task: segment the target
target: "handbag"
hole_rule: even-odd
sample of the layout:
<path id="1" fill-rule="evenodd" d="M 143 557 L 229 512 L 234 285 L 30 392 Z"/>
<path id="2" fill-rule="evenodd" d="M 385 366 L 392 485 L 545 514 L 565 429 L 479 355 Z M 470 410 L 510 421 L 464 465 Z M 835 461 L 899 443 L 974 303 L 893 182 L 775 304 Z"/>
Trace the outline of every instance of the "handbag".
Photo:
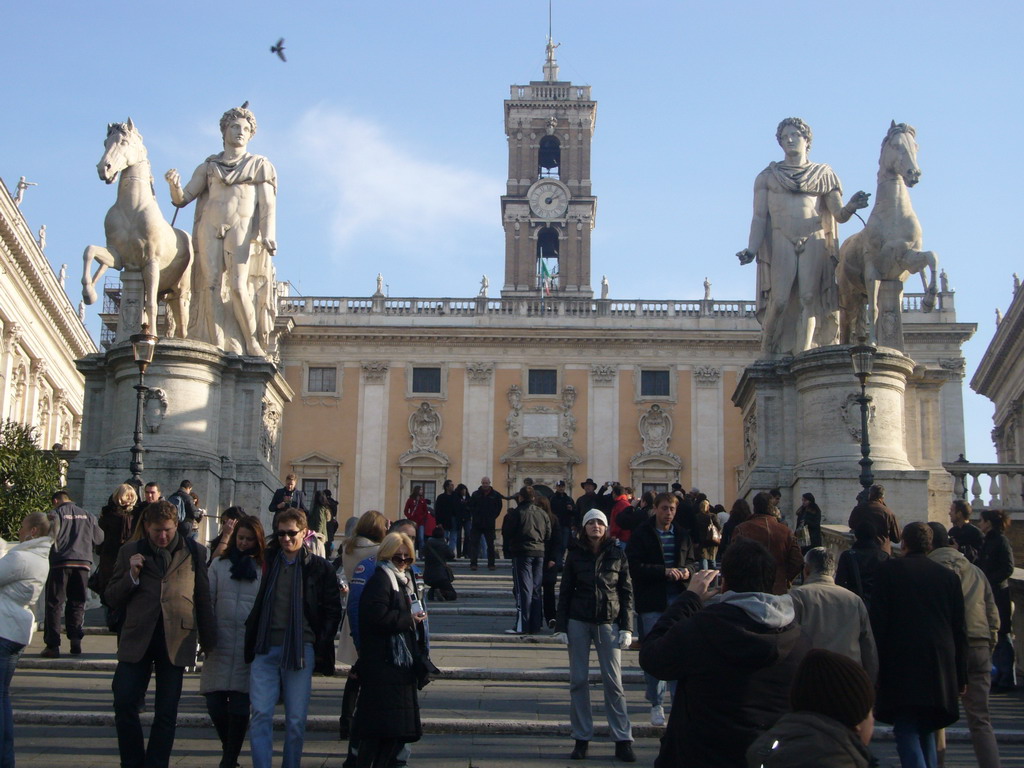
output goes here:
<path id="1" fill-rule="evenodd" d="M 810 533 L 806 526 L 800 526 L 795 533 L 796 541 L 799 547 L 810 547 L 811 545 Z"/>

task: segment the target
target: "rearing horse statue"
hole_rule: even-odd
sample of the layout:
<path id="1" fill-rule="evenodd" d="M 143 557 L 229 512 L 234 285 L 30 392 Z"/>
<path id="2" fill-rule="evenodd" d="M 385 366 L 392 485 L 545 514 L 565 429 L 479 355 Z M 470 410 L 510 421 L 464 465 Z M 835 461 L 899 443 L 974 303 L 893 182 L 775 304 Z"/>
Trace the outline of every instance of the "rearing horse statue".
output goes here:
<path id="1" fill-rule="evenodd" d="M 910 200 L 909 189 L 920 180 L 921 172 L 916 160 L 917 148 L 914 127 L 892 121 L 882 145 L 874 206 L 864 229 L 846 239 L 840 249 L 837 276 L 841 314 L 840 342 L 847 345 L 863 335 L 870 341 L 877 341 L 878 289 L 880 280 L 905 280 L 909 274 L 920 273 L 925 294 L 921 308 L 928 313 L 935 307 L 938 256 L 933 251 L 921 251 L 922 231 Z M 924 271 L 930 268 L 930 278 L 926 283 Z"/>
<path id="2" fill-rule="evenodd" d="M 142 272 L 144 299 L 141 321 L 155 332 L 157 325 L 158 299 L 168 301 L 167 336 L 185 338 L 187 333 L 192 257 L 191 237 L 186 232 L 171 227 L 162 214 L 156 200 L 151 169 L 142 137 L 129 117 L 127 123 L 108 123 L 103 155 L 97 166 L 100 179 L 110 185 L 120 173 L 116 201 L 105 216 L 106 247 L 91 245 L 84 250 L 83 297 L 86 304 L 92 304 L 97 300 L 96 286 L 107 268 Z M 93 260 L 99 265 L 94 274 L 90 274 Z M 132 332 L 138 329 L 122 329 Z"/>

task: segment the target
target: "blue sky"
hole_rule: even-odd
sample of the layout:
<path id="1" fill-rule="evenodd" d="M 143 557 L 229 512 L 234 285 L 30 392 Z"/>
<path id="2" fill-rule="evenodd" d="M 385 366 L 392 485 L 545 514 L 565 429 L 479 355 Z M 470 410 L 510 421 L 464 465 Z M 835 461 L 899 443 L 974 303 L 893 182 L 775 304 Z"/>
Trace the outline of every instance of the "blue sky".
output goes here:
<path id="1" fill-rule="evenodd" d="M 174 166 L 187 178 L 202 159 L 221 148 L 217 120 L 224 109 L 248 100 L 260 123 L 250 150 L 270 157 L 279 173 L 278 278 L 290 280 L 304 295 L 369 295 L 380 270 L 392 296 L 471 296 L 485 272 L 496 288 L 502 280 L 503 242 L 498 203 L 507 172 L 502 103 L 511 84 L 540 79 L 547 24 L 547 0 L 397 0 L 284 3 L 108 2 L 99 5 L 40 1 L 5 6 L 5 119 L 0 122 L 0 177 L 11 187 L 21 174 L 36 182 L 21 207 L 33 231 L 47 224 L 49 260 L 70 265 L 67 287 L 76 306 L 83 247 L 103 241 L 102 220 L 115 195 L 95 174 L 107 122 L 132 118 L 146 140 L 163 210 L 172 212 L 162 173 Z M 966 347 L 969 378 L 994 331 L 994 308 L 1010 304 L 1012 271 L 1024 272 L 1016 240 L 1021 203 L 1019 32 L 1023 16 L 1020 3 L 787 3 L 554 0 L 554 30 L 562 79 L 591 85 L 598 104 L 592 175 L 599 208 L 593 239 L 593 282 L 607 274 L 613 298 L 697 298 L 707 275 L 716 299 L 753 298 L 754 269 L 740 267 L 733 254 L 747 244 L 753 176 L 780 153 L 773 136 L 782 117 L 802 116 L 815 130 L 811 158 L 836 169 L 847 197 L 860 188 L 874 193 L 879 144 L 891 119 L 916 126 L 923 178 L 912 194 L 927 248 L 937 252 L 955 290 L 959 320 L 979 323 L 978 334 Z M 965 389 L 969 459 L 991 461 L 991 403 Z M 279 36 L 286 37 L 286 65 L 268 51 Z M 856 218 L 840 230 L 844 237 L 861 228 Z M 94 308 L 90 308 L 89 331 L 99 332 Z M 177 223 L 191 227 L 190 210 Z"/>

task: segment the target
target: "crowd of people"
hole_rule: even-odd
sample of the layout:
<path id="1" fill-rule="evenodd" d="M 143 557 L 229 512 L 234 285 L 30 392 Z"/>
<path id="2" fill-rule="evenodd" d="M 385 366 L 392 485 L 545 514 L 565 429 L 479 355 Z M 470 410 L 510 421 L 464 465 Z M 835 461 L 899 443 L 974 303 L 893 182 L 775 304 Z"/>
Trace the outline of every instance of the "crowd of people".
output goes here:
<path id="1" fill-rule="evenodd" d="M 167 766 L 173 746 L 184 672 L 202 660 L 200 691 L 222 747 L 221 768 L 234 768 L 247 738 L 255 768 L 271 766 L 274 709 L 284 705 L 283 767 L 300 765 L 313 674 L 334 675 L 336 659 L 350 667 L 340 708 L 339 733 L 349 742 L 345 768 L 388 768 L 405 764 L 422 732 L 418 693 L 438 670 L 430 660 L 428 603 L 457 600 L 451 561 L 460 558 L 495 569 L 498 546 L 511 561 L 516 616 L 510 634 L 548 633 L 568 647 L 571 760 L 585 760 L 595 733 L 589 683 L 591 649 L 596 650 L 608 726 L 619 761 L 635 762 L 632 728 L 622 682 L 622 650 L 638 647 L 651 724 L 665 727 L 656 766 L 869 766 L 874 718 L 892 724 L 902 766 L 934 768 L 944 743 L 942 730 L 965 714 L 980 767 L 995 768 L 1001 763 L 988 709 L 989 691 L 1016 686 L 1008 595 L 1014 560 L 1004 511 L 985 510 L 976 527 L 971 507 L 960 499 L 950 506 L 950 529 L 936 522 L 898 525 L 881 486 L 872 486 L 848 517 L 854 543 L 838 557 L 822 545 L 824 514 L 809 492 L 786 524 L 778 488 L 736 501 L 728 512 L 695 489 L 636 495 L 626 485 L 585 480 L 576 499 L 561 481 L 551 490 L 529 482 L 506 498 L 484 477 L 476 491 L 450 481 L 432 503 L 417 485 L 396 522 L 374 509 L 352 518 L 334 563 L 329 560 L 339 511 L 329 492 L 318 490 L 309 501 L 290 474 L 269 505 L 271 528 L 239 506 L 225 509 L 208 547 L 198 540 L 203 513 L 187 479 L 165 500 L 158 485 L 116 487 L 98 518 L 57 491 L 50 512 L 29 514 L 0 563 L 0 766 L 14 765 L 10 679 L 36 625 L 31 606 L 44 594 L 44 658 L 60 656 L 61 617 L 72 654 L 80 654 L 88 588 L 100 594 L 108 626 L 119 635 L 112 699 L 122 766 Z M 146 741 L 139 714 L 154 673 L 153 723 Z"/>

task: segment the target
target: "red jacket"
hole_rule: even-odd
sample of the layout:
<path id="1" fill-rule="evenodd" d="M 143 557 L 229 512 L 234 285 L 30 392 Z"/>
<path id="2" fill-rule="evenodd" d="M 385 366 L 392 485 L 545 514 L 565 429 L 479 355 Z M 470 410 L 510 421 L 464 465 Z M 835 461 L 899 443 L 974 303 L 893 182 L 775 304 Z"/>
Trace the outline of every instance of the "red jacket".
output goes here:
<path id="1" fill-rule="evenodd" d="M 613 506 L 609 514 L 610 535 L 626 544 L 629 540 L 631 535 L 631 530 L 622 528 L 617 521 L 617 517 L 621 511 L 628 509 L 632 506 L 628 496 L 624 494 L 615 498 Z"/>
<path id="2" fill-rule="evenodd" d="M 430 510 L 428 503 L 425 498 L 414 498 L 410 497 L 406 502 L 404 510 L 405 517 L 411 520 L 424 529 L 424 536 L 430 536 L 436 525 L 436 520 Z"/>

